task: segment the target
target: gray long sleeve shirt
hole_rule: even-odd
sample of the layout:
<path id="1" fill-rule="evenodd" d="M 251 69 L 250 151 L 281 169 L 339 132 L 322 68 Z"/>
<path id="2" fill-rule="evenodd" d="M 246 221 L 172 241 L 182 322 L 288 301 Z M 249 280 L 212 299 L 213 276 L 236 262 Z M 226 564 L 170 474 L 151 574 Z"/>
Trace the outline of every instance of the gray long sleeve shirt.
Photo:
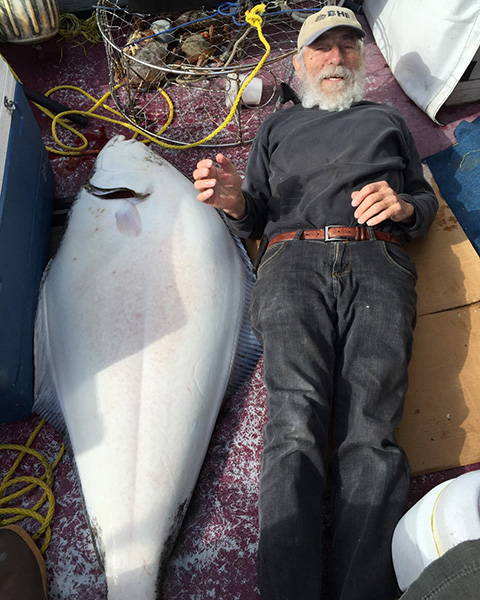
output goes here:
<path id="1" fill-rule="evenodd" d="M 249 157 L 243 189 L 247 204 L 247 214 L 242 220 L 229 220 L 230 227 L 241 237 L 260 237 L 264 232 L 270 240 L 279 233 L 301 229 L 319 229 L 329 225 L 358 226 L 351 203 L 351 193 L 369 183 L 386 180 L 396 193 L 415 208 L 414 218 L 407 225 L 386 220 L 375 228 L 394 233 L 404 240 L 418 239 L 425 235 L 434 218 L 438 205 L 434 192 L 423 176 L 422 167 L 414 141 L 401 115 L 394 107 L 363 101 L 344 111 L 332 112 L 296 105 L 270 115 L 261 126 L 256 137 Z"/>

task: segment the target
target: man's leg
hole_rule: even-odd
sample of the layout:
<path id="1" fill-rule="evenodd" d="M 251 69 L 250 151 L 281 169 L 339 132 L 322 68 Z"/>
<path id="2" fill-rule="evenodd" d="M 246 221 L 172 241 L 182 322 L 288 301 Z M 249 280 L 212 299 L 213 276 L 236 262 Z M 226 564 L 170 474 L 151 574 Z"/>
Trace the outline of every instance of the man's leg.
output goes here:
<path id="1" fill-rule="evenodd" d="M 330 570 L 332 577 L 332 598 L 336 600 L 392 600 L 396 597 L 397 587 L 391 559 L 391 540 L 395 526 L 403 513 L 409 482 L 409 467 L 404 453 L 395 440 L 395 429 L 400 422 L 407 385 L 407 366 L 410 358 L 415 317 L 415 270 L 401 248 L 392 248 L 380 241 L 345 245 L 338 267 L 339 327 L 339 373 L 335 406 L 335 449 L 331 463 L 333 496 L 332 517 L 333 544 Z"/>
<path id="2" fill-rule="evenodd" d="M 268 397 L 268 422 L 264 430 L 259 502 L 260 532 L 258 567 L 259 585 L 263 600 L 320 600 L 322 585 L 322 545 L 323 500 L 325 481 L 324 459 L 327 445 L 334 365 L 334 311 L 328 308 L 328 302 L 318 290 L 324 289 L 326 297 L 331 289 L 329 258 L 333 249 L 318 245 L 315 252 L 310 242 L 293 241 L 275 246 L 267 253 L 261 266 L 252 304 L 252 324 L 264 347 L 264 374 Z"/>

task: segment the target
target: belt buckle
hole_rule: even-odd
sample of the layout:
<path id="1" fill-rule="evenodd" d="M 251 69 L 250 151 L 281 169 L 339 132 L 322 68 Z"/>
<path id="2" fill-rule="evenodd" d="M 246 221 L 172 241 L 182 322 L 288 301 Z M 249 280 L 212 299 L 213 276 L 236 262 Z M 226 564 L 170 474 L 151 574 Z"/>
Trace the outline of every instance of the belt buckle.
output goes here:
<path id="1" fill-rule="evenodd" d="M 337 225 L 333 225 L 331 226 L 325 226 L 324 231 L 325 232 L 324 236 L 324 240 L 325 242 L 334 241 L 341 241 L 349 238 L 345 237 L 347 236 L 337 235 L 338 236 L 332 235 L 332 237 L 329 233 L 329 230 L 337 228 L 342 226 Z"/>

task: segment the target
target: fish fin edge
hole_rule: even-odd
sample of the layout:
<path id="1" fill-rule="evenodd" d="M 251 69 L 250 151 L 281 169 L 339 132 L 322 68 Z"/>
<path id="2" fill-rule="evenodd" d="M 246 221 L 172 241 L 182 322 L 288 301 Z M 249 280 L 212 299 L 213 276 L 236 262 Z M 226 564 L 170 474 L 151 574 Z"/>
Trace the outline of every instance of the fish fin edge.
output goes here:
<path id="1" fill-rule="evenodd" d="M 46 295 L 45 291 L 46 283 L 44 274 L 37 305 L 37 310 L 35 320 L 34 343 L 34 357 L 35 379 L 34 401 L 32 411 L 49 422 L 62 436 L 68 451 L 72 452 L 70 440 L 66 426 L 60 403 L 58 389 L 51 354 L 48 323 L 48 310 L 46 306 Z"/>
<path id="2" fill-rule="evenodd" d="M 250 317 L 250 308 L 255 281 L 255 277 L 252 263 L 243 243 L 228 227 L 224 214 L 219 211 L 219 213 L 230 233 L 238 250 L 244 269 L 244 297 L 243 312 L 241 318 L 241 323 L 232 365 L 230 377 L 226 389 L 225 398 L 234 395 L 246 382 L 255 370 L 257 364 L 263 353 L 263 349 L 254 334 L 251 326 Z"/>

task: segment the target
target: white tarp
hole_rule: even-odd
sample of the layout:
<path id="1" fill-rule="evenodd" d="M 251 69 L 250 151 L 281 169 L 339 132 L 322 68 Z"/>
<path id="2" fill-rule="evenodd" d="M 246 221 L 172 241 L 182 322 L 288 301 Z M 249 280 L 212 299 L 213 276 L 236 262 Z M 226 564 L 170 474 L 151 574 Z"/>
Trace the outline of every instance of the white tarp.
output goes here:
<path id="1" fill-rule="evenodd" d="M 480 0 L 364 0 L 363 7 L 376 42 L 397 81 L 409 97 L 436 122 L 436 114 L 451 93 L 466 70 L 480 45 Z"/>

